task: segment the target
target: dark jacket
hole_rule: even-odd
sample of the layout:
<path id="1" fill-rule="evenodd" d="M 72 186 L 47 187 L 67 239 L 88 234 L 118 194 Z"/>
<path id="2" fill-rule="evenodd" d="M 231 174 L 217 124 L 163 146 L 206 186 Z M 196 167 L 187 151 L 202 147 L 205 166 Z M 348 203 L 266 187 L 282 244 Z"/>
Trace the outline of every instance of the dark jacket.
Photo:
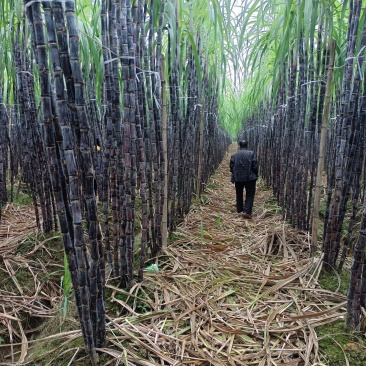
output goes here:
<path id="1" fill-rule="evenodd" d="M 258 179 L 258 163 L 255 156 L 254 152 L 250 150 L 246 149 L 241 149 L 235 153 L 231 156 L 230 163 L 230 170 L 232 174 L 232 180 L 235 182 L 243 182 L 250 181 Z"/>

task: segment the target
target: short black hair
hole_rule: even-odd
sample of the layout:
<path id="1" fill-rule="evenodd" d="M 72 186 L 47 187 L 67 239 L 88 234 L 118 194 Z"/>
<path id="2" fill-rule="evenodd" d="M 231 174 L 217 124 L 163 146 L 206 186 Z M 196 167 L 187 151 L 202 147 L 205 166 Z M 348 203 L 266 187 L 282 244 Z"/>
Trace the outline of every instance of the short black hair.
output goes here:
<path id="1" fill-rule="evenodd" d="M 247 148 L 248 146 L 248 142 L 244 140 L 243 140 L 239 142 L 239 147 L 242 148 Z"/>

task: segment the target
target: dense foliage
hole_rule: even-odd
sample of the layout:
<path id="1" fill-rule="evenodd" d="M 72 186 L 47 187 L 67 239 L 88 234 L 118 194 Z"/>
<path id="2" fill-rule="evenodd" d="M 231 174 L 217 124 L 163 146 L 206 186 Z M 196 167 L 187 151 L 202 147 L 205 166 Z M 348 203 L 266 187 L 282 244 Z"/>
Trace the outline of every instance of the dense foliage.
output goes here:
<path id="1" fill-rule="evenodd" d="M 1 67 L 0 86 L 1 104 L 0 177 L 2 202 L 7 200 L 7 182 L 13 187 L 15 180 L 27 183 L 32 196 L 38 225 L 46 232 L 59 228 L 62 235 L 84 339 L 93 364 L 97 359 L 95 348 L 105 343 L 105 299 L 104 286 L 106 273 L 117 279 L 122 287 L 130 287 L 135 277 L 135 246 L 140 246 L 138 279 L 142 280 L 146 256 L 154 257 L 166 243 L 166 230 L 174 228 L 178 220 L 188 213 L 193 197 L 199 194 L 222 159 L 231 140 L 219 122 L 218 115 L 219 95 L 222 90 L 223 63 L 222 28 L 218 27 L 220 15 L 217 3 L 190 3 L 158 0 L 129 2 L 125 0 L 88 2 L 26 1 L 3 1 L 0 32 L 5 41 L 0 56 Z"/>
<path id="2" fill-rule="evenodd" d="M 247 60 L 248 68 L 253 72 L 245 90 L 243 112 L 245 124 L 238 136 L 248 138 L 258 150 L 262 176 L 273 188 L 273 192 L 281 205 L 284 218 L 289 219 L 294 227 L 312 232 L 312 248 L 314 253 L 318 246 L 318 229 L 324 231 L 321 236 L 324 265 L 325 270 L 342 271 L 348 252 L 353 254 L 350 285 L 348 293 L 348 324 L 358 328 L 361 324 L 361 313 L 366 304 L 365 283 L 365 225 L 366 219 L 364 165 L 365 159 L 364 146 L 366 113 L 365 74 L 364 60 L 366 41 L 366 31 L 365 2 L 360 0 L 342 1 L 291 1 L 266 3 L 264 15 L 255 20 L 257 32 L 253 36 L 252 48 Z M 320 202 L 322 190 L 326 193 Z M 357 221 L 361 226 L 354 227 Z"/>

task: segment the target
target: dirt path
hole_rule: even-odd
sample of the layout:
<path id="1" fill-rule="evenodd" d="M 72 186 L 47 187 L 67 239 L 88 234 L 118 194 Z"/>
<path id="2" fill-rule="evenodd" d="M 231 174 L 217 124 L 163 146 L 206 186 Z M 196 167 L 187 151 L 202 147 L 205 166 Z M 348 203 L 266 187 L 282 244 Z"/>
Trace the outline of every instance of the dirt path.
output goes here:
<path id="1" fill-rule="evenodd" d="M 315 326 L 340 319 L 344 314 L 345 296 L 320 289 L 317 282 L 321 264 L 320 257 L 309 259 L 309 244 L 307 234 L 291 229 L 283 222 L 271 193 L 259 184 L 254 206 L 254 220 L 245 220 L 235 212 L 235 190 L 228 175 L 229 153 L 213 178 L 199 205 L 194 207 L 178 229 L 165 255 L 159 258 L 159 273 L 147 272 L 145 283 L 136 285 L 130 292 L 135 295 L 135 312 L 140 298 L 149 311 L 145 314 L 111 320 L 110 334 L 118 332 L 130 337 L 129 345 L 125 348 L 126 356 L 133 365 L 168 365 L 316 365 L 320 360 Z M 139 362 L 133 354 L 145 356 L 151 363 Z M 149 297 L 156 299 L 150 302 Z"/>
<path id="2" fill-rule="evenodd" d="M 345 296 L 320 289 L 317 282 L 321 266 L 320 257 L 309 259 L 308 234 L 291 229 L 283 221 L 270 191 L 259 182 L 254 205 L 253 220 L 245 220 L 235 212 L 235 190 L 228 175 L 229 153 L 211 180 L 198 205 L 193 205 L 189 214 L 174 234 L 166 252 L 157 259 L 158 271 L 146 271 L 144 281 L 135 285 L 127 292 L 107 283 L 107 327 L 108 345 L 100 351 L 101 365 L 198 365 L 202 366 L 245 365 L 324 365 L 318 350 L 316 326 L 344 317 Z M 29 365 L 87 365 L 78 323 L 71 316 L 69 320 L 53 320 L 48 327 L 49 333 L 40 332 L 37 341 L 22 346 L 12 361 L 30 359 Z M 3 258 L 12 256 L 11 263 L 17 260 L 17 271 L 26 269 L 35 277 L 36 295 L 20 297 L 10 290 L 18 285 L 8 279 L 9 286 L 1 294 L 9 301 L 17 295 L 23 307 L 32 305 L 35 311 L 40 311 L 37 295 L 44 293 L 46 268 L 42 263 L 52 259 L 52 254 L 42 241 L 33 251 L 44 251 L 38 266 L 34 261 L 19 262 L 14 252 L 9 253 L 9 243 L 0 247 L 3 252 Z M 0 321 L 16 336 L 26 340 L 26 334 L 20 327 L 19 307 L 14 305 L 6 307 L 1 300 Z M 47 301 L 42 303 L 44 315 L 58 317 L 55 313 L 61 292 L 52 286 Z M 42 277 L 34 274 L 34 268 L 42 268 Z M 21 291 L 23 285 L 18 283 Z"/>

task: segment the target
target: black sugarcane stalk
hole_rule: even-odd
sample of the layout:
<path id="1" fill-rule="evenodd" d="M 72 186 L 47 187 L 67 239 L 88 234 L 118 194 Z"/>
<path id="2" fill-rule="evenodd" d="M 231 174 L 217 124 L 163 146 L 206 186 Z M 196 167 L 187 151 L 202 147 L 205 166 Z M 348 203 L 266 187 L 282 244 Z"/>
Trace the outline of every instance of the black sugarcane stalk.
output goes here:
<path id="1" fill-rule="evenodd" d="M 86 112 L 84 84 L 79 59 L 79 41 L 77 25 L 76 26 L 75 6 L 74 1 L 67 1 L 65 4 L 65 12 L 69 34 L 70 60 L 75 91 L 75 105 L 78 117 L 78 123 L 77 130 L 80 134 L 80 158 L 83 169 L 83 188 L 89 222 L 89 226 L 88 231 L 89 235 L 91 263 L 88 273 L 90 284 L 90 312 L 94 333 L 93 335 L 96 346 L 100 347 L 104 344 L 106 339 L 105 330 L 105 294 L 104 290 L 105 282 L 105 270 L 99 223 L 98 222 L 98 214 L 94 186 L 95 178 L 95 174 L 92 160 L 90 138 L 90 126 Z"/>
<path id="2" fill-rule="evenodd" d="M 150 16 L 149 23 L 149 34 L 148 43 L 146 40 L 145 31 L 141 35 L 143 58 L 143 69 L 146 85 L 146 102 L 147 106 L 146 117 L 144 127 L 144 137 L 146 157 L 146 168 L 148 195 L 148 218 L 149 222 L 148 241 L 148 245 L 151 253 L 154 253 L 156 240 L 155 231 L 154 206 L 153 199 L 153 180 L 152 171 L 154 163 L 154 156 L 156 156 L 155 134 L 153 104 L 153 98 L 151 86 L 151 73 L 153 62 L 152 46 L 153 30 L 154 29 L 152 16 Z M 144 12 L 145 16 L 147 12 L 148 0 L 145 0 Z M 150 1 L 150 10 L 153 6 L 153 0 Z"/>
<path id="3" fill-rule="evenodd" d="M 135 216 L 136 186 L 137 178 L 137 147 L 136 142 L 137 138 L 136 133 L 136 107 L 138 104 L 138 93 L 136 79 L 136 68 L 135 53 L 134 30 L 136 30 L 136 24 L 132 24 L 132 9 L 131 11 L 132 4 L 127 7 L 127 23 L 129 67 L 128 66 L 129 74 L 128 84 L 129 92 L 129 108 L 128 110 L 129 114 L 128 118 L 130 123 L 130 137 L 131 135 L 130 146 L 131 172 L 130 180 L 131 188 L 131 201 L 129 207 L 127 207 L 126 245 L 127 253 L 127 260 L 131 263 L 128 274 L 128 280 L 130 284 L 133 278 L 134 266 L 134 252 L 135 232 L 134 228 Z"/>
<path id="4" fill-rule="evenodd" d="M 335 265 L 339 253 L 341 227 L 343 223 L 346 204 L 348 197 L 345 175 L 348 174 L 348 166 L 347 161 L 350 150 L 351 126 L 356 100 L 355 95 L 358 95 L 358 87 L 359 83 L 355 83 L 351 89 L 351 82 L 353 78 L 353 65 L 354 61 L 353 57 L 355 52 L 357 34 L 361 8 L 361 1 L 357 0 L 352 5 L 351 1 L 349 28 L 349 37 L 347 43 L 347 55 L 343 83 L 343 94 L 341 120 L 341 126 L 337 137 L 338 153 L 336 157 L 335 168 L 335 184 L 332 208 L 330 218 L 331 222 L 331 226 L 327 228 L 327 232 L 324 243 L 324 262 L 327 268 Z M 361 43 L 360 47 L 364 46 Z"/>
<path id="5" fill-rule="evenodd" d="M 105 0 L 101 1 L 101 33 L 103 49 L 104 71 L 104 78 L 102 100 L 104 107 L 103 119 L 104 141 L 102 160 L 102 177 L 101 200 L 103 204 L 104 229 L 105 243 L 108 264 L 113 276 L 117 276 L 117 273 L 113 272 L 115 262 L 112 258 L 112 250 L 110 242 L 109 206 L 109 193 L 110 183 L 109 179 L 110 173 L 110 165 L 111 155 L 116 153 L 115 147 L 112 152 L 112 144 L 114 132 L 114 129 L 112 121 L 112 108 L 111 104 L 112 98 L 112 89 L 111 84 L 112 82 L 110 58 L 111 60 L 108 37 L 107 5 Z"/>
<path id="6" fill-rule="evenodd" d="M 107 97 L 108 113 L 107 118 L 111 118 L 107 123 L 112 123 L 111 147 L 110 156 L 110 188 L 113 228 L 113 271 L 112 275 L 118 279 L 120 271 L 119 252 L 120 228 L 120 214 L 121 206 L 118 197 L 119 188 L 123 184 L 123 168 L 117 160 L 118 152 L 121 148 L 122 144 L 121 137 L 121 118 L 120 99 L 119 76 L 119 65 L 117 45 L 118 43 L 118 30 L 117 25 L 120 21 L 120 5 L 118 1 L 108 1 L 108 9 L 109 51 L 111 59 L 107 62 L 111 63 L 110 69 L 105 71 L 110 73 L 110 93 L 107 93 Z"/>
<path id="7" fill-rule="evenodd" d="M 85 251 L 75 248 L 71 239 L 66 214 L 64 199 L 62 193 L 58 159 L 56 149 L 51 100 L 51 86 L 48 67 L 48 61 L 46 45 L 43 30 L 43 21 L 39 3 L 30 2 L 25 0 L 28 21 L 34 26 L 34 43 L 37 49 L 37 61 L 40 81 L 43 122 L 45 130 L 45 142 L 53 189 L 64 246 L 68 261 L 73 286 L 75 292 L 76 302 L 79 312 L 85 344 L 90 353 L 93 364 L 97 363 L 91 323 L 88 314 L 88 302 L 84 302 L 88 292 L 86 281 L 84 281 L 80 269 L 85 261 Z M 74 240 L 84 240 L 78 237 Z M 75 235 L 79 234 L 78 230 Z M 82 230 L 81 235 L 83 236 Z"/>
<path id="8" fill-rule="evenodd" d="M 137 70 L 140 70 L 137 82 L 138 94 L 136 97 L 136 125 L 138 160 L 138 173 L 140 185 L 141 208 L 142 214 L 141 231 L 141 242 L 140 263 L 138 275 L 138 278 L 141 282 L 143 278 L 143 270 L 145 265 L 146 253 L 146 248 L 148 241 L 148 230 L 149 226 L 148 219 L 147 192 L 146 156 L 144 138 L 143 127 L 145 127 L 146 119 L 146 104 L 144 79 L 144 75 L 142 71 L 143 48 L 144 36 L 144 16 L 143 1 L 139 0 L 136 14 L 137 16 L 137 29 L 136 50 L 135 54 L 136 60 L 136 66 Z M 141 41 L 140 38 L 140 32 L 141 34 Z"/>
<path id="9" fill-rule="evenodd" d="M 2 95 L 0 92 L 0 221 L 1 223 L 2 206 L 7 200 L 6 179 L 8 164 L 8 143 L 7 139 L 8 135 L 8 130 L 9 118 L 6 107 L 3 101 Z"/>

